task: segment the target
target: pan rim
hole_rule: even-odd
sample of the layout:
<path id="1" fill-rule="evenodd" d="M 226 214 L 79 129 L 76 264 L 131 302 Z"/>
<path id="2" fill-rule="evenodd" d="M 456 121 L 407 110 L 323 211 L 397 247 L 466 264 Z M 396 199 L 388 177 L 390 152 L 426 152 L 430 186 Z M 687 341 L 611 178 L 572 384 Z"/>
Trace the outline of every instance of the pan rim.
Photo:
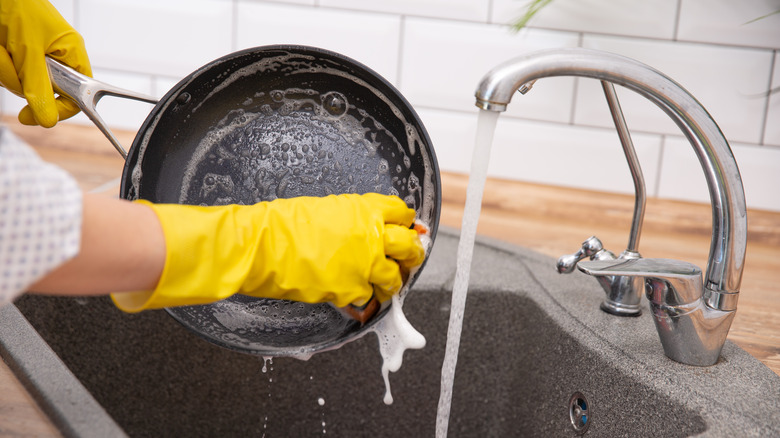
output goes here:
<path id="1" fill-rule="evenodd" d="M 120 189 L 120 196 L 128 200 L 133 181 L 132 171 L 143 164 L 143 148 L 144 138 L 152 134 L 156 125 L 169 107 L 175 103 L 182 90 L 190 83 L 201 75 L 235 59 L 248 55 L 267 52 L 286 52 L 305 55 L 321 56 L 327 59 L 335 59 L 368 76 L 386 90 L 390 91 L 393 102 L 408 113 L 409 123 L 414 125 L 421 140 L 421 153 L 427 154 L 433 180 L 433 216 L 429 228 L 431 243 L 431 250 L 438 230 L 441 206 L 441 181 L 438 161 L 429 135 L 417 112 L 399 90 L 382 76 L 364 64 L 349 57 L 333 51 L 313 46 L 290 44 L 273 44 L 244 49 L 225 55 L 205 64 L 182 79 L 164 95 L 150 112 L 135 137 L 125 162 Z M 382 310 L 367 323 L 343 336 L 314 344 L 309 348 L 294 347 L 295 351 L 278 351 L 277 347 L 264 351 L 243 347 L 237 344 L 232 344 L 195 329 L 192 325 L 180 318 L 175 309 L 165 309 L 175 320 L 200 337 L 216 345 L 236 351 L 262 356 L 292 356 L 312 354 L 337 348 L 344 344 L 360 338 L 373 329 L 375 325 L 389 313 L 389 306 L 383 306 Z M 430 248 L 417 274 L 409 279 L 409 283 L 403 287 L 409 291 L 427 263 L 430 253 Z"/>

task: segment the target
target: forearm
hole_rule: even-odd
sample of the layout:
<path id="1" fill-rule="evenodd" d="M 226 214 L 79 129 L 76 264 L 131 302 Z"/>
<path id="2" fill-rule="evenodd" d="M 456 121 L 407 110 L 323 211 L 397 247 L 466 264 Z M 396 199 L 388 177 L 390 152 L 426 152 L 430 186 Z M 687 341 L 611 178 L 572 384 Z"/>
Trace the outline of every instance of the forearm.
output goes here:
<path id="1" fill-rule="evenodd" d="M 62 265 L 31 286 L 30 292 L 60 295 L 98 295 L 113 292 L 151 290 L 156 286 L 165 263 L 165 241 L 157 216 L 150 208 L 123 200 L 94 194 L 85 194 L 83 198 L 83 210 L 81 248 L 77 256 Z"/>

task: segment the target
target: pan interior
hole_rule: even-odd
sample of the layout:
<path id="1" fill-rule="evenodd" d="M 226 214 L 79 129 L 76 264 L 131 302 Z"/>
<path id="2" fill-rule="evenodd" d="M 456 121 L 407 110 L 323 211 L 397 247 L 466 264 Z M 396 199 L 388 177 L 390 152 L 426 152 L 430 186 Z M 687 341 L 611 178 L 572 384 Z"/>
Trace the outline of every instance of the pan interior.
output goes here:
<path id="1" fill-rule="evenodd" d="M 330 194 L 379 192 L 398 195 L 400 186 L 405 186 L 407 202 L 413 206 L 419 203 L 419 178 L 399 162 L 392 170 L 389 163 L 378 150 L 384 144 L 394 144 L 401 162 L 410 159 L 392 134 L 382 129 L 380 121 L 370 121 L 376 128 L 369 139 L 363 138 L 366 130 L 360 120 L 347 113 L 333 115 L 326 111 L 322 100 L 332 99 L 348 105 L 346 97 L 335 91 L 320 97 L 315 90 L 277 90 L 279 102 L 273 106 L 267 103 L 260 104 L 260 111 L 241 109 L 230 112 L 203 141 L 190 162 L 184 177 L 180 203 L 207 205 L 248 204 L 282 198 L 301 196 L 325 196 Z"/>
<path id="2" fill-rule="evenodd" d="M 343 56 L 311 47 L 276 46 L 239 52 L 203 67 L 174 88 L 151 113 L 131 149 L 122 189 L 125 198 L 198 205 L 250 204 L 282 198 L 373 192 L 400 196 L 417 214 L 417 218 L 429 224 L 434 238 L 438 222 L 440 191 L 437 163 L 423 124 L 399 92 L 371 70 Z M 364 327 L 328 304 L 309 304 L 236 295 L 215 304 L 166 309 L 174 318 L 209 341 L 233 349 L 267 356 L 288 356 L 305 355 L 334 347 L 356 338 L 387 312 L 386 308 Z M 404 294 L 420 273 L 408 280 Z"/>

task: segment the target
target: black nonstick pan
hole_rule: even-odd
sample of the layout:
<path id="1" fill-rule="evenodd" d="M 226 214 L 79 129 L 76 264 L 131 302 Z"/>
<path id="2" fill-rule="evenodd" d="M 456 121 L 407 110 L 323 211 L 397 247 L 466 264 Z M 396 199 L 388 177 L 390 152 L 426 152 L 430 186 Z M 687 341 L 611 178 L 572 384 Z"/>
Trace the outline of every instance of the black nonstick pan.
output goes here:
<path id="1" fill-rule="evenodd" d="M 129 200 L 144 199 L 154 202 L 202 205 L 247 204 L 287 197 L 373 192 L 397 195 L 417 212 L 417 218 L 428 225 L 431 239 L 435 238 L 440 212 L 441 192 L 438 165 L 428 134 L 414 109 L 394 87 L 371 69 L 343 55 L 312 47 L 279 45 L 259 47 L 233 53 L 207 64 L 180 81 L 154 107 L 137 134 L 127 154 L 119 195 Z M 364 325 L 328 304 L 309 304 L 236 295 L 214 304 L 165 309 L 182 324 L 208 341 L 234 350 L 266 356 L 305 356 L 337 347 L 364 334 L 389 311 L 386 307 Z M 94 110 L 97 99 L 106 94 L 143 100 L 151 99 L 84 78 L 50 60 L 50 71 L 58 93 L 80 100 L 82 109 L 107 135 L 122 154 L 123 150 Z M 422 269 L 410 278 L 401 293 L 407 293 Z"/>

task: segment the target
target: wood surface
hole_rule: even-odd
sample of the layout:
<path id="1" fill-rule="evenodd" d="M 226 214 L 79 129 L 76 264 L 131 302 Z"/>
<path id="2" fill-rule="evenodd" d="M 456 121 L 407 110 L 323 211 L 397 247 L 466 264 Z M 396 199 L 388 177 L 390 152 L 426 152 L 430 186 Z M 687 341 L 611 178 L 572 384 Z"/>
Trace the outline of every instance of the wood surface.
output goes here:
<path id="1" fill-rule="evenodd" d="M 62 436 L 45 415 L 5 363 L 0 360 L 0 437 L 50 438 Z"/>
<path id="2" fill-rule="evenodd" d="M 592 235 L 598 236 L 607 248 L 619 254 L 626 247 L 633 211 L 633 196 L 620 195 L 492 179 L 486 185 L 478 233 L 511 242 L 554 257 L 576 251 L 583 240 Z M 780 232 L 780 213 L 750 210 L 747 254 L 738 309 L 728 338 L 780 375 Z M 36 149 L 43 158 L 64 168 L 75 176 L 84 190 L 100 189 L 113 194 L 117 193 L 123 165 L 121 157 L 94 127 L 61 124 L 49 130 L 21 126 L 13 119 L 5 118 L 5 123 Z M 660 257 L 687 260 L 705 269 L 710 245 L 712 213 L 709 205 L 654 199 L 648 199 L 639 249 L 643 257 Z M 0 437 L 42 437 L 59 435 L 4 363 L 0 363 Z M 445 172 L 442 176 L 443 194 L 441 224 L 460 229 L 468 177 Z M 134 134 L 117 131 L 120 141 L 129 148 Z"/>

